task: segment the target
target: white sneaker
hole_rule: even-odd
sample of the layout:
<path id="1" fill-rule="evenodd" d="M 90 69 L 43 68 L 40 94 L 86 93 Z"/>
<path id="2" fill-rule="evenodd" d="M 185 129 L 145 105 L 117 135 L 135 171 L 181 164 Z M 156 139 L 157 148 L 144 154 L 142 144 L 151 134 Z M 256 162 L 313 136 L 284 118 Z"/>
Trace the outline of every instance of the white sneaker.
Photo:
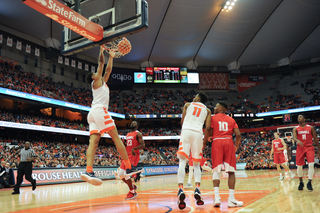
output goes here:
<path id="1" fill-rule="evenodd" d="M 193 187 L 192 184 L 188 183 L 187 183 L 185 187 L 186 188 L 192 188 Z"/>
<path id="2" fill-rule="evenodd" d="M 291 175 L 290 175 L 292 179 L 295 177 L 295 174 L 291 172 Z"/>
<path id="3" fill-rule="evenodd" d="M 215 197 L 214 200 L 214 207 L 219 207 L 221 203 L 221 198 L 219 197 Z"/>
<path id="4" fill-rule="evenodd" d="M 243 206 L 243 202 L 241 201 L 239 201 L 235 199 L 228 199 L 228 207 L 242 207 Z"/>
<path id="5" fill-rule="evenodd" d="M 279 179 L 279 180 L 283 180 L 284 178 L 284 176 L 280 176 Z"/>

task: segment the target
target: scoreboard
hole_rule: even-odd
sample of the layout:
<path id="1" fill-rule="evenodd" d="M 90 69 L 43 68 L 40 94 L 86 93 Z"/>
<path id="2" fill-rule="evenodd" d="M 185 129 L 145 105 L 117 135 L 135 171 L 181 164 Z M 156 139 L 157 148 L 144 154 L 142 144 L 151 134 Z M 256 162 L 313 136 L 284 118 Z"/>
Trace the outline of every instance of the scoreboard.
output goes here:
<path id="1" fill-rule="evenodd" d="M 180 83 L 180 68 L 174 67 L 154 67 L 154 83 Z"/>

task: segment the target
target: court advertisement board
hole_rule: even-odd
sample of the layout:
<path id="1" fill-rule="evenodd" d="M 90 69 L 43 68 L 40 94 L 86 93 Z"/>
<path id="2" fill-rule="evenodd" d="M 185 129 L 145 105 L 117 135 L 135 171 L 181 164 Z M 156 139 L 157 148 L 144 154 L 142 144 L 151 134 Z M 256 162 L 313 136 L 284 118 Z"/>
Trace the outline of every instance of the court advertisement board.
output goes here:
<path id="1" fill-rule="evenodd" d="M 32 174 L 33 179 L 37 180 L 37 185 L 58 184 L 62 183 L 83 182 L 80 178 L 81 174 L 85 172 L 85 167 L 69 167 L 67 168 L 34 168 Z M 178 166 L 145 166 L 143 170 L 142 174 L 146 176 L 154 175 L 175 174 L 178 170 Z M 115 172 L 117 172 L 117 167 L 95 167 L 94 170 L 96 176 L 103 180 L 111 179 L 115 179 Z M 27 186 L 32 185 L 24 178 L 22 186 Z M 16 182 L 17 172 L 15 168 L 14 173 L 14 178 Z"/>

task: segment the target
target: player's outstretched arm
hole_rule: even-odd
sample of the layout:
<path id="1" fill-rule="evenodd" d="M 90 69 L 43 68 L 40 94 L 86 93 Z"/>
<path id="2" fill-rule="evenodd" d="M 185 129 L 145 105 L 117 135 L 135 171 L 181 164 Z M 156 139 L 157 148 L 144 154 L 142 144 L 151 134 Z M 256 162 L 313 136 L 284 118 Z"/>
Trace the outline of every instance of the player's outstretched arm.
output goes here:
<path id="1" fill-rule="evenodd" d="M 187 109 L 190 104 L 191 103 L 186 103 L 183 108 L 183 111 L 181 121 L 181 126 L 183 126 L 184 118 L 185 118 Z"/>
<path id="2" fill-rule="evenodd" d="M 136 136 L 138 141 L 140 145 L 136 147 L 135 146 L 132 150 L 132 153 L 135 157 L 136 153 L 133 151 L 143 149 L 145 148 L 145 143 L 142 137 L 142 136 L 141 132 L 138 132 Z"/>
<path id="3" fill-rule="evenodd" d="M 235 153 L 239 147 L 241 139 L 241 134 L 239 128 L 235 128 L 234 131 L 234 132 L 236 136 L 236 143 L 235 148 L 236 146 Z"/>
<path id="4" fill-rule="evenodd" d="M 105 73 L 103 78 L 104 82 L 107 82 L 109 78 L 112 71 L 113 65 L 113 59 L 115 55 L 116 54 L 112 51 L 109 52 L 109 57 L 107 66 L 105 70 Z"/>
<path id="5" fill-rule="evenodd" d="M 303 146 L 303 143 L 299 140 L 297 138 L 297 131 L 295 127 L 293 130 L 293 135 L 292 139 L 298 144 L 301 146 Z"/>
<path id="6" fill-rule="evenodd" d="M 101 79 L 104 65 L 105 61 L 104 54 L 104 50 L 100 45 L 100 51 L 98 65 L 97 71 L 96 73 L 92 75 L 93 80 L 97 82 L 97 81 Z"/>
<path id="7" fill-rule="evenodd" d="M 205 122 L 205 127 L 206 125 L 205 131 L 203 143 L 203 146 L 205 146 L 207 141 L 208 141 L 209 135 L 210 137 L 211 127 L 211 112 L 208 108 L 207 110 L 207 116 Z"/>

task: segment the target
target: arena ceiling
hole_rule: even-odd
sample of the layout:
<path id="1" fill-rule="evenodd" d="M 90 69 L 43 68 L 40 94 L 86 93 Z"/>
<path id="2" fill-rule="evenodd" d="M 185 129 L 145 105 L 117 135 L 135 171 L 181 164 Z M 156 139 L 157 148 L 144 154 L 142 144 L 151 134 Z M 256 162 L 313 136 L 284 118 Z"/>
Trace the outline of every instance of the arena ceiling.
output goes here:
<path id="1" fill-rule="evenodd" d="M 190 68 L 196 66 L 225 66 L 234 67 L 246 65 L 287 63 L 288 61 L 294 61 L 320 57 L 320 0 L 238 0 L 232 11 L 226 12 L 221 10 L 226 1 L 222 0 L 147 0 L 149 8 L 149 29 L 129 37 L 133 47 L 131 53 L 117 60 L 118 63 L 140 65 L 147 62 L 155 66 L 186 66 Z M 0 0 L 0 24 L 14 29 L 42 40 L 52 37 L 61 42 L 62 26 L 56 23 L 51 24 L 50 19 L 23 4 L 20 0 Z M 91 49 L 82 53 L 94 57 L 98 57 L 98 48 Z"/>

